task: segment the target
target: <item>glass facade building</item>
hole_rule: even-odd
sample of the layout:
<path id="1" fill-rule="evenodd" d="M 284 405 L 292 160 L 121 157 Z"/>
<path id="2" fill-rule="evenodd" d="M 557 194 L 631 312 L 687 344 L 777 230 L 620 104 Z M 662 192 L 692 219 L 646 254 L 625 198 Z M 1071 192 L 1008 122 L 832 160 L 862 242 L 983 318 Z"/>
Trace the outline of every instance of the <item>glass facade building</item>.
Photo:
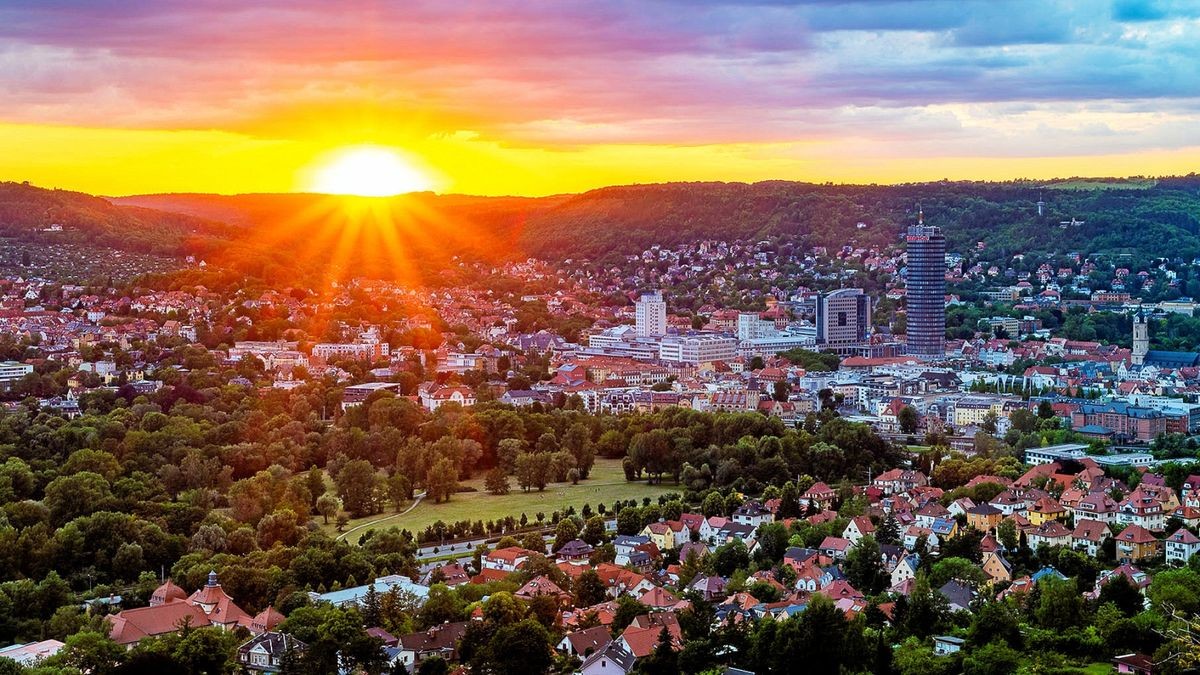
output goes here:
<path id="1" fill-rule="evenodd" d="M 906 239 L 907 245 L 907 272 L 906 289 L 907 311 L 907 354 L 937 359 L 945 355 L 945 345 L 946 241 L 940 228 L 921 224 L 908 228 Z"/>

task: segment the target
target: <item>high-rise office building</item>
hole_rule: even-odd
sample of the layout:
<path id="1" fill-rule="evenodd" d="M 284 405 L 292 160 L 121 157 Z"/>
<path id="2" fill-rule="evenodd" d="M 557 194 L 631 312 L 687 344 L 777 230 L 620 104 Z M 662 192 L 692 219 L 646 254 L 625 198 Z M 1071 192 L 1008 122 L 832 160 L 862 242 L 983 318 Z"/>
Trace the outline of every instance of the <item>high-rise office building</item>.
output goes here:
<path id="1" fill-rule="evenodd" d="M 643 293 L 635 305 L 635 331 L 637 336 L 644 337 L 665 335 L 667 326 L 666 315 L 666 304 L 660 291 Z"/>
<path id="2" fill-rule="evenodd" d="M 917 225 L 908 228 L 906 239 L 907 245 L 907 273 L 906 288 L 907 310 L 907 353 L 914 355 L 935 358 L 945 356 L 945 305 L 946 241 L 940 228 L 923 224 L 923 214 L 919 213 Z"/>
<path id="3" fill-rule="evenodd" d="M 816 304 L 817 344 L 835 346 L 866 342 L 871 321 L 871 300 L 861 289 L 851 288 L 837 290 L 821 295 Z"/>

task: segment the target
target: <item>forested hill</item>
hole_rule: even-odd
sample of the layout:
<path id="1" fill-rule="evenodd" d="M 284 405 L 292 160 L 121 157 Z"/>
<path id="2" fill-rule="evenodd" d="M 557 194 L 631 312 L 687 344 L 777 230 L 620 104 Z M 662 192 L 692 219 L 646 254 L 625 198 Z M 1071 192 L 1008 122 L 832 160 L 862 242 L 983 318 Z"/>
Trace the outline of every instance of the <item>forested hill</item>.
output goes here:
<path id="1" fill-rule="evenodd" d="M 116 205 L 105 199 L 77 192 L 44 189 L 22 183 L 0 182 L 0 236 L 35 242 L 39 241 L 72 243 L 161 255 L 181 255 L 203 246 L 206 240 L 227 238 L 233 234 L 232 228 L 223 224 L 175 212 L 161 211 L 133 206 Z M 55 225 L 61 226 L 61 231 L 47 232 Z"/>
<path id="2" fill-rule="evenodd" d="M 981 241 L 997 255 L 1039 251 L 1126 254 L 1139 258 L 1200 256 L 1200 176 L 1160 179 L 1079 179 L 1037 182 L 944 182 L 882 186 L 827 185 L 780 181 L 754 183 L 679 183 L 606 187 L 580 194 L 538 198 L 407 195 L 383 201 L 396 213 L 415 214 L 423 232 L 467 230 L 496 253 L 511 257 L 531 255 L 552 259 L 595 258 L 639 252 L 654 244 L 669 245 L 706 239 L 753 240 L 780 235 L 798 236 L 810 245 L 883 244 L 897 241 L 903 229 L 916 221 L 917 204 L 923 208 L 927 223 L 944 227 L 951 250 L 966 251 Z M 170 210 L 252 228 L 308 217 L 327 196 L 283 193 L 279 195 L 151 195 L 123 198 L 115 202 Z M 1039 197 L 1046 203 L 1043 217 L 1036 214 Z M 1083 224 L 1059 226 L 1073 218 Z"/>
<path id="3" fill-rule="evenodd" d="M 1069 181 L 1045 183 L 983 183 L 945 182 L 888 186 L 840 186 L 776 181 L 753 184 L 725 183 L 688 183 L 603 188 L 579 195 L 531 216 L 521 240 L 538 255 L 561 258 L 637 252 L 655 243 L 669 245 L 701 239 L 759 239 L 779 234 L 800 235 L 813 245 L 869 244 L 896 241 L 905 227 L 915 222 L 918 203 L 924 209 L 926 223 L 944 227 L 952 250 L 966 250 L 980 241 L 999 253 L 1046 251 L 1119 254 L 1128 252 L 1136 257 L 1200 256 L 1200 177 L 1192 176 L 1154 181 Z M 1083 220 L 1083 225 L 1060 227 L 1060 221 Z M 1045 200 L 1044 216 L 1037 216 L 1036 201 Z"/>

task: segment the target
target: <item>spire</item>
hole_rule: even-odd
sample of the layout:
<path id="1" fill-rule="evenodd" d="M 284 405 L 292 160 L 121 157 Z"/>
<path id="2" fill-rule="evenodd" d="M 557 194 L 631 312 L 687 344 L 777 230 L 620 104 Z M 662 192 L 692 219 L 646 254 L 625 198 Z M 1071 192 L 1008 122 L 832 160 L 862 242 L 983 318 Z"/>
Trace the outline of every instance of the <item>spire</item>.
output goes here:
<path id="1" fill-rule="evenodd" d="M 219 585 L 216 572 L 210 570 L 210 573 L 208 574 L 208 578 L 207 587 L 215 587 Z"/>

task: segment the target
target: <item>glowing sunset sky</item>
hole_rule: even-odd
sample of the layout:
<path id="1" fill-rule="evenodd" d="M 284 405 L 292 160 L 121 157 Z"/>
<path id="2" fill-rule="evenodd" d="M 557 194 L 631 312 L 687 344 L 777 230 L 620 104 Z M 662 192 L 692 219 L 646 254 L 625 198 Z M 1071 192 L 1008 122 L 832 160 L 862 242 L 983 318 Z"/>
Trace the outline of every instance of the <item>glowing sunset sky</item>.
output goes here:
<path id="1" fill-rule="evenodd" d="M 300 190 L 318 158 L 344 145 L 392 145 L 417 160 L 438 190 L 482 194 L 546 194 L 635 181 L 784 179 L 849 182 L 1186 173 L 1200 166 L 1200 3 L 1090 0 L 837 2 L 634 0 L 604 2 L 491 0 L 486 2 L 311 0 L 3 0 L 0 4 L 0 178 L 106 194 L 176 191 L 250 192 Z"/>

